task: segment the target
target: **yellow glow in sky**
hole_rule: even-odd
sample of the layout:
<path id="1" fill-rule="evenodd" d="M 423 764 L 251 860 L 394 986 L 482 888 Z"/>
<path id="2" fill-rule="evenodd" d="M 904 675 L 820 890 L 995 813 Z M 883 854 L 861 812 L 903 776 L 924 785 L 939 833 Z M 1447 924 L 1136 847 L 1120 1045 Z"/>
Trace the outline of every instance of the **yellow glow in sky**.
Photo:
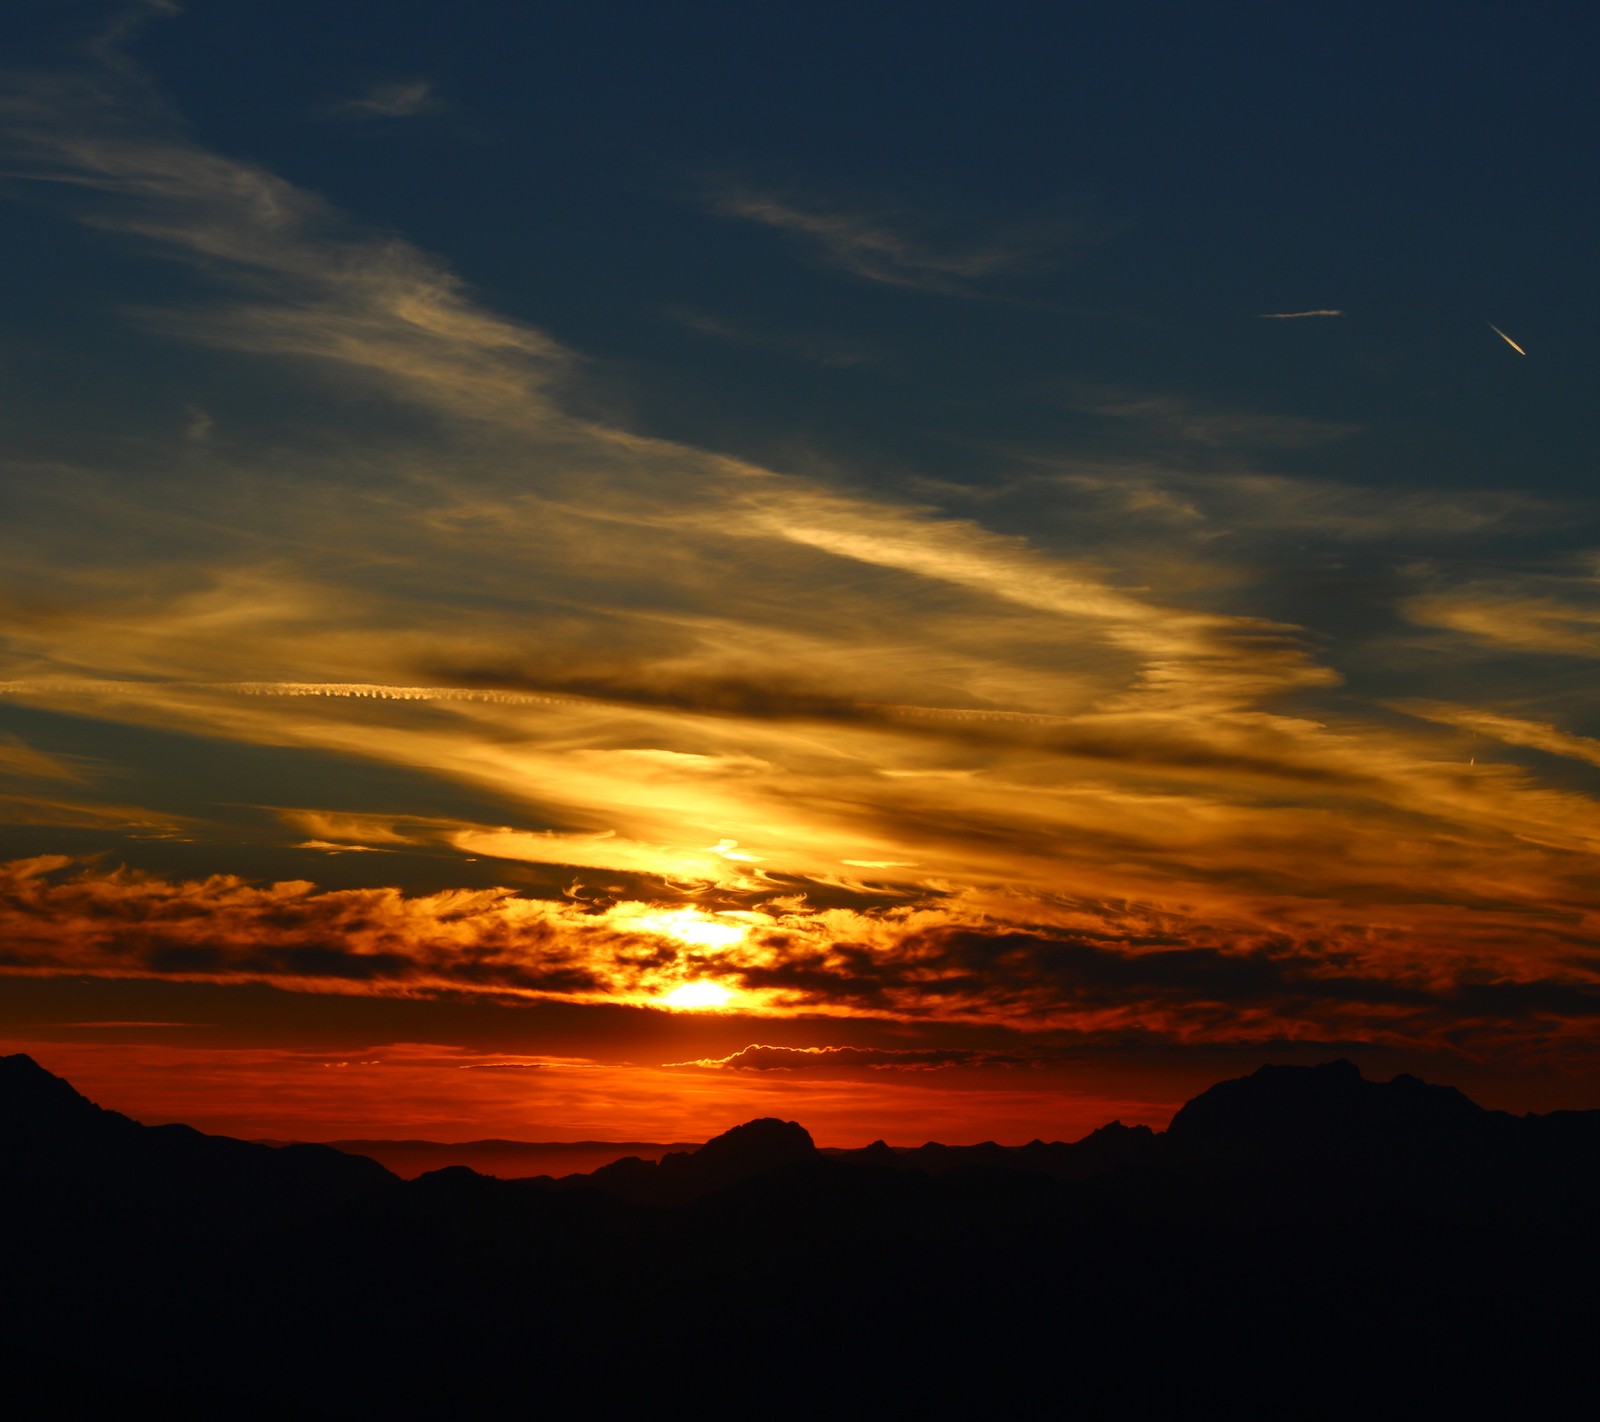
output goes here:
<path id="1" fill-rule="evenodd" d="M 660 1000 L 662 1004 L 679 1011 L 703 1011 L 720 1009 L 728 1006 L 735 998 L 734 992 L 716 983 L 707 981 L 698 981 L 685 984 L 664 995 Z"/>
<path id="2" fill-rule="evenodd" d="M 629 927 L 663 936 L 692 947 L 711 949 L 727 949 L 743 941 L 746 932 L 742 925 L 704 914 L 690 907 L 644 914 L 632 921 Z"/>

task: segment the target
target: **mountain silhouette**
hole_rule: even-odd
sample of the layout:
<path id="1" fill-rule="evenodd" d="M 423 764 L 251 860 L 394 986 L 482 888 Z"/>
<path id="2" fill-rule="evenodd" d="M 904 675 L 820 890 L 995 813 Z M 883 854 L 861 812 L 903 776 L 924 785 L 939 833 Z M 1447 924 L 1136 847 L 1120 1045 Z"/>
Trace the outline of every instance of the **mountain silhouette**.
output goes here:
<path id="1" fill-rule="evenodd" d="M 881 1141 L 855 1151 L 834 1150 L 827 1153 L 833 1157 L 937 1175 L 966 1171 L 999 1170 L 1045 1175 L 1057 1180 L 1083 1180 L 1153 1158 L 1158 1137 L 1148 1126 L 1127 1127 L 1118 1120 L 1101 1127 L 1076 1143 L 1035 1141 L 1020 1147 L 1004 1147 L 990 1141 L 961 1147 L 932 1142 L 913 1148 L 893 1149 Z"/>
<path id="2" fill-rule="evenodd" d="M 6 1152 L 11 1188 L 57 1189 L 71 1196 L 95 1191 L 97 1181 L 112 1174 L 125 1201 L 140 1203 L 149 1230 L 168 1224 L 182 1230 L 205 1215 L 259 1223 L 366 1193 L 395 1179 L 377 1163 L 312 1143 L 275 1149 L 226 1137 L 206 1135 L 178 1123 L 150 1128 L 94 1104 L 24 1054 L 0 1058 L 0 1144 Z"/>
<path id="3" fill-rule="evenodd" d="M 127 1133 L 137 1127 L 129 1118 L 101 1109 L 75 1090 L 67 1081 L 53 1075 L 24 1054 L 0 1057 L 0 1109 L 6 1143 L 14 1149 L 54 1146 L 100 1133 Z"/>
<path id="4" fill-rule="evenodd" d="M 336 1139 L 325 1143 L 337 1150 L 374 1159 L 398 1176 L 409 1178 L 450 1165 L 465 1165 L 482 1174 L 508 1179 L 590 1172 L 619 1159 L 634 1155 L 654 1161 L 669 1153 L 697 1149 L 693 1143 L 626 1141 L 529 1142 L 496 1138 L 446 1143 L 412 1139 Z M 288 1142 L 267 1140 L 260 1143 L 281 1146 Z"/>
<path id="5" fill-rule="evenodd" d="M 176 1417 L 498 1417 L 533 1405 L 599 1417 L 637 1408 L 719 1416 L 809 1417 L 822 1412 L 1021 1417 L 1062 1411 L 1144 1418 L 1191 1412 L 1342 1418 L 1457 1409 L 1552 1412 L 1589 1373 L 1591 1314 L 1576 1289 L 1600 1263 L 1600 1111 L 1514 1117 L 1409 1077 L 1367 1082 L 1350 1062 L 1263 1069 L 1200 1094 L 1161 1132 L 1112 1124 L 1078 1142 L 820 1151 L 799 1124 L 763 1118 L 658 1161 L 622 1160 L 588 1175 L 503 1181 L 455 1165 L 405 1182 L 369 1160 L 316 1146 L 271 1147 L 139 1123 L 98 1107 L 26 1057 L 0 1058 L 0 1212 L 9 1233 L 0 1289 L 0 1359 L 14 1416 L 117 1415 L 138 1408 Z"/>
<path id="6" fill-rule="evenodd" d="M 691 1152 L 673 1152 L 654 1162 L 630 1156 L 598 1169 L 587 1176 L 572 1177 L 570 1184 L 583 1183 L 615 1196 L 640 1203 L 679 1204 L 779 1168 L 815 1158 L 817 1151 L 810 1134 L 799 1124 L 761 1117 L 733 1128 Z"/>
<path id="7" fill-rule="evenodd" d="M 1454 1088 L 1427 1084 L 1405 1074 L 1384 1083 L 1366 1081 L 1352 1062 L 1339 1060 L 1311 1067 L 1264 1066 L 1248 1077 L 1219 1083 L 1181 1107 L 1165 1133 L 1170 1146 L 1193 1154 L 1315 1159 L 1379 1152 L 1409 1154 L 1447 1138 L 1463 1138 L 1493 1130 L 1513 1118 L 1486 1111 Z"/>

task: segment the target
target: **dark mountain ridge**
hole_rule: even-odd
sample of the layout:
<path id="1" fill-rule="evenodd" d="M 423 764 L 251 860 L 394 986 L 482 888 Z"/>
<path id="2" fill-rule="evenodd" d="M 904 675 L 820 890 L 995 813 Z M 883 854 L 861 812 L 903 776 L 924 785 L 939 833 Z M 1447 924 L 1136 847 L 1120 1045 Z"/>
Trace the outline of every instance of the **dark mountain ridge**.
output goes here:
<path id="1" fill-rule="evenodd" d="M 226 1137 L 207 1135 L 180 1124 L 147 1127 L 93 1103 L 25 1055 L 0 1057 L 0 1156 L 5 1162 L 9 1188 L 49 1189 L 94 1197 L 112 1179 L 125 1200 L 139 1199 L 149 1227 L 163 1220 L 182 1230 L 215 1209 L 265 1225 L 299 1210 L 317 1209 L 365 1194 L 395 1178 L 375 1162 L 312 1143 L 275 1149 Z"/>
<path id="2" fill-rule="evenodd" d="M 1514 1117 L 1409 1077 L 1368 1083 L 1350 1063 L 1270 1068 L 1212 1088 L 1181 1109 L 1165 1133 L 1111 1125 L 1076 1143 L 819 1151 L 800 1125 L 768 1119 L 743 1124 L 691 1152 L 617 1162 L 585 1176 L 499 1181 L 456 1166 L 403 1182 L 371 1161 L 320 1147 L 273 1148 L 170 1127 L 147 1128 L 96 1106 L 26 1057 L 0 1058 L 0 1204 L 9 1234 L 0 1315 L 14 1395 L 41 1417 L 159 1405 L 167 1415 L 491 1417 L 532 1400 L 592 1415 L 676 1400 L 706 1415 L 802 1416 L 820 1409 L 1012 1416 L 1073 1407 L 1141 1417 L 1213 1406 L 1307 1416 L 1385 1415 L 1445 1405 L 1540 1407 L 1584 1372 L 1591 1318 L 1570 1287 L 1599 1263 L 1600 1111 Z"/>
<path id="3" fill-rule="evenodd" d="M 1564 1134 L 1581 1130 L 1594 1113 L 1571 1111 L 1521 1117 L 1483 1109 L 1455 1088 L 1431 1085 L 1405 1074 L 1386 1082 L 1366 1081 L 1348 1060 L 1310 1068 L 1265 1066 L 1249 1077 L 1217 1084 L 1182 1108 L 1166 1133 L 1113 1121 L 1075 1142 L 1033 1140 L 1025 1146 L 928 1144 L 892 1147 L 880 1140 L 861 1148 L 819 1147 L 826 1158 L 939 1174 L 972 1168 L 1007 1169 L 1048 1175 L 1059 1180 L 1084 1180 L 1135 1161 L 1169 1159 L 1223 1163 L 1357 1159 L 1375 1152 L 1387 1162 L 1414 1159 L 1478 1143 L 1535 1152 Z M 590 1184 L 619 1195 L 651 1194 L 652 1166 L 673 1159 L 662 1177 L 684 1178 L 685 1161 L 711 1148 L 684 1143 L 605 1141 L 537 1142 L 491 1139 L 456 1143 L 356 1139 L 325 1142 L 332 1149 L 377 1160 L 404 1179 L 460 1164 L 504 1180 L 550 1178 L 565 1189 Z M 528 1168 L 581 1164 L 588 1168 L 559 1170 Z M 261 1141 L 281 1149 L 285 1141 Z"/>

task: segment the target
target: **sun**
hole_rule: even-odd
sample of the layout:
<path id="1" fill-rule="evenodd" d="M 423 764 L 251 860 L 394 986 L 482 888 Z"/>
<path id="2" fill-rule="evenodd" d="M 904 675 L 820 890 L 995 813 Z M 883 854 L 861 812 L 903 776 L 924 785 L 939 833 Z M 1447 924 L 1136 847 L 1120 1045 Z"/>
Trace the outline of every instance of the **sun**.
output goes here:
<path id="1" fill-rule="evenodd" d="M 737 997 L 733 991 L 714 982 L 702 980 L 682 984 L 659 999 L 661 1004 L 678 1011 L 714 1011 L 728 1006 Z"/>

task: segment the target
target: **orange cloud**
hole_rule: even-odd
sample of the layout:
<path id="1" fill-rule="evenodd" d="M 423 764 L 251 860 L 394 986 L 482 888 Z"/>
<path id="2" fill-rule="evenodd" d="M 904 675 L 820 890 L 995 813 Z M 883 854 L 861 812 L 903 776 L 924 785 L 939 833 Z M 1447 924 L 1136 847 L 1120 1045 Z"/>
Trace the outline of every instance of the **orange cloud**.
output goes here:
<path id="1" fill-rule="evenodd" d="M 748 1015 L 843 1015 L 927 1023 L 992 1023 L 1069 1032 L 1079 1041 L 1266 1042 L 1281 1040 L 1349 1040 L 1543 1053 L 1585 1051 L 1600 1009 L 1600 975 L 1569 951 L 1563 961 L 1491 952 L 1495 944 L 1427 932 L 1425 919 L 1406 933 L 1363 926 L 1221 923 L 1124 904 L 1055 909 L 1055 922 L 1004 923 L 959 903 L 810 911 L 779 899 L 741 911 L 710 912 L 688 904 L 620 901 L 602 907 L 523 897 L 506 888 L 407 896 L 392 888 L 320 890 L 306 881 L 256 885 L 226 876 L 178 883 L 131 872 L 77 871 L 58 856 L 0 865 L 0 968 L 12 972 L 166 977 L 213 982 L 267 982 L 294 990 L 395 995 L 479 994 L 677 1007 L 684 989 L 718 988 L 718 1002 Z M 706 1065 L 754 1065 L 737 1057 Z"/>
<path id="2" fill-rule="evenodd" d="M 838 1072 L 864 1069 L 876 1071 L 932 1071 L 954 1067 L 1008 1067 L 1037 1066 L 1042 1058 L 992 1051 L 939 1048 L 786 1047 L 753 1044 L 727 1056 L 672 1064 L 718 1070 L 802 1072 L 806 1071 Z"/>

